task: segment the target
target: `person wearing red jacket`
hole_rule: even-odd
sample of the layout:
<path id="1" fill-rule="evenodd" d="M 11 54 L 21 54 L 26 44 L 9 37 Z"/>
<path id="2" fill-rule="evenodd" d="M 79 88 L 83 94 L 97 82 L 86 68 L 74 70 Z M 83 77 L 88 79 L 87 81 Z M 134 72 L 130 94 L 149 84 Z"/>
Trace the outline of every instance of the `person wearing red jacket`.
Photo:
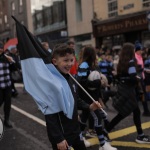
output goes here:
<path id="1" fill-rule="evenodd" d="M 76 55 L 74 58 L 74 64 L 70 70 L 70 74 L 72 74 L 74 76 L 78 75 L 77 74 L 78 63 L 77 60 Z M 73 41 L 69 41 L 67 44 L 69 45 L 69 47 L 74 49 L 75 51 L 75 43 Z"/>

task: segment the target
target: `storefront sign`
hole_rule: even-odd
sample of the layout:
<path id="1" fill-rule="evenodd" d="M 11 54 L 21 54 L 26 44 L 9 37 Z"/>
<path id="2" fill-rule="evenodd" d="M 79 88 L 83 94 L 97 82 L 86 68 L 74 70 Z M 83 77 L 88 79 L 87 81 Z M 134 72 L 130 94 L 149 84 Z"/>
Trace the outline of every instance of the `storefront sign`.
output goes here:
<path id="1" fill-rule="evenodd" d="M 146 29 L 148 28 L 148 22 L 146 18 L 146 15 L 141 15 L 143 16 L 129 17 L 131 18 L 122 19 L 115 21 L 110 22 L 108 23 L 100 24 L 95 26 L 96 28 L 95 30 L 96 36 L 102 36 L 115 34 L 128 32 L 130 31 L 134 31 Z"/>

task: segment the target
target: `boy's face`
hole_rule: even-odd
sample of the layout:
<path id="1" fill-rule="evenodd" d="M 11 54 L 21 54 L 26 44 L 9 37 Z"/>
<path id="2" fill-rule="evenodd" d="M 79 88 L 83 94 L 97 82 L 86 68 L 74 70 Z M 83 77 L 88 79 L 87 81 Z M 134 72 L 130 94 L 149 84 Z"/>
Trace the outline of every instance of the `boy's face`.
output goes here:
<path id="1" fill-rule="evenodd" d="M 69 54 L 67 53 L 66 55 L 62 57 L 58 56 L 52 59 L 53 64 L 56 66 L 59 71 L 65 74 L 68 74 L 70 70 L 74 63 L 74 55 L 73 54 Z"/>

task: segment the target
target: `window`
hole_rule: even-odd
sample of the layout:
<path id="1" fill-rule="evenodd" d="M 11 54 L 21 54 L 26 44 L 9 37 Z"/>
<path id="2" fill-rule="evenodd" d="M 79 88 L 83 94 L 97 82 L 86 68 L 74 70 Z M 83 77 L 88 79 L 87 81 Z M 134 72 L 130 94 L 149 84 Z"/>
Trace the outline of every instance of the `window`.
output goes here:
<path id="1" fill-rule="evenodd" d="M 4 23 L 7 24 L 8 20 L 7 15 L 4 15 Z"/>
<path id="2" fill-rule="evenodd" d="M 108 9 L 109 13 L 111 11 L 116 11 L 118 7 L 117 6 L 117 1 L 113 1 L 115 2 L 108 3 Z"/>
<path id="3" fill-rule="evenodd" d="M 15 13 L 15 3 L 13 1 L 11 4 L 11 13 L 14 17 Z"/>
<path id="4" fill-rule="evenodd" d="M 36 21 L 37 27 L 38 28 L 39 28 L 43 26 L 42 13 L 43 12 L 38 12 L 40 13 L 36 14 L 36 19 L 37 23 Z"/>
<path id="5" fill-rule="evenodd" d="M 49 25 L 53 23 L 52 14 L 52 7 L 51 6 L 46 8 L 43 10 L 43 26 L 45 26 Z"/>
<path id="6" fill-rule="evenodd" d="M 16 3 L 12 2 L 11 7 L 12 11 L 16 10 L 15 9 L 15 4 Z"/>
<path id="7" fill-rule="evenodd" d="M 23 5 L 23 1 L 21 0 L 19 0 L 19 5 L 22 6 Z"/>
<path id="8" fill-rule="evenodd" d="M 108 2 L 108 16 L 109 18 L 114 17 L 116 17 L 118 14 L 118 5 L 116 0 L 114 1 L 115 0 Z"/>
<path id="9" fill-rule="evenodd" d="M 23 24 L 24 26 L 24 21 L 22 19 L 21 24 Z"/>
<path id="10" fill-rule="evenodd" d="M 109 18 L 114 17 L 116 17 L 118 14 L 118 12 L 112 12 L 108 14 L 108 16 Z"/>
<path id="11" fill-rule="evenodd" d="M 18 5 L 19 9 L 19 13 L 22 13 L 23 11 L 23 1 L 21 0 L 19 0 L 19 7 Z"/>
<path id="12" fill-rule="evenodd" d="M 146 8 L 150 7 L 150 0 L 143 0 L 143 8 Z"/>
<path id="13" fill-rule="evenodd" d="M 82 11 L 81 0 L 76 0 L 76 18 L 77 22 L 83 21 L 82 20 Z"/>
<path id="14" fill-rule="evenodd" d="M 0 25 L 2 25 L 2 18 L 0 18 Z"/>

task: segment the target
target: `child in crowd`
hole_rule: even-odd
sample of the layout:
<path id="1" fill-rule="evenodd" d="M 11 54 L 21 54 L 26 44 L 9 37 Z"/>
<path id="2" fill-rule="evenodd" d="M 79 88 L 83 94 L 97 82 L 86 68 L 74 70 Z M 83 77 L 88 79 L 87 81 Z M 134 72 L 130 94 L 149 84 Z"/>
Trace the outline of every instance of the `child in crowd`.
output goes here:
<path id="1" fill-rule="evenodd" d="M 78 109 L 86 110 L 90 111 L 90 110 L 94 111 L 97 109 L 101 108 L 101 107 L 100 103 L 96 102 L 91 103 L 90 105 L 86 103 L 78 97 L 76 91 L 75 84 L 72 78 L 70 78 L 69 73 L 72 66 L 73 66 L 75 54 L 74 56 L 74 49 L 65 44 L 62 44 L 54 49 L 52 55 L 52 62 L 53 64 L 60 73 L 67 81 L 70 87 L 72 94 L 74 98 L 74 105 L 72 119 L 70 119 L 62 112 L 46 115 L 45 116 L 48 136 L 53 148 L 53 150 L 67 150 L 71 147 L 72 147 L 76 150 L 86 150 L 83 140 L 80 136 L 80 132 L 81 134 L 78 118 Z"/>
<path id="2" fill-rule="evenodd" d="M 98 102 L 101 96 L 100 90 L 101 92 L 101 81 L 102 80 L 98 79 L 92 81 L 88 80 L 88 77 L 91 71 L 95 71 L 97 67 L 96 62 L 96 53 L 94 48 L 90 46 L 88 46 L 84 48 L 82 57 L 82 61 L 78 69 L 78 80 L 80 83 L 91 96 Z M 102 111 L 97 109 L 97 110 L 89 112 L 88 110 L 84 110 L 82 111 L 81 120 L 81 131 L 84 132 L 86 125 L 87 120 L 89 119 L 90 114 L 90 112 L 94 120 L 94 127 L 98 138 L 100 142 L 100 146 L 99 150 L 118 150 L 109 144 L 108 144 L 105 139 L 103 130 L 102 123 L 101 124 L 102 119 L 106 122 L 108 121 L 106 116 Z M 91 104 L 92 102 L 92 101 L 83 91 L 80 87 L 78 89 L 79 95 L 86 103 Z M 90 88 L 94 88 L 94 90 L 90 90 Z"/>

